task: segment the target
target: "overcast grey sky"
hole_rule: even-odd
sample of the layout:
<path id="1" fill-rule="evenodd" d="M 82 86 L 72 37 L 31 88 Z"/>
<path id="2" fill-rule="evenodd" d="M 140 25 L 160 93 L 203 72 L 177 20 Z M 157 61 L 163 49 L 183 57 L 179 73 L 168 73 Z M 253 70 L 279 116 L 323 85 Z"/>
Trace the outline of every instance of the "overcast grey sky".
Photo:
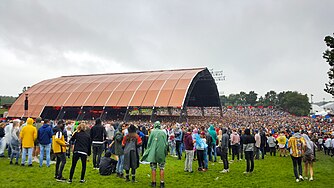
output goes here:
<path id="1" fill-rule="evenodd" d="M 291 90 L 314 96 L 313 101 L 332 100 L 331 96 L 323 91 L 324 85 L 327 81 L 328 64 L 322 59 L 322 53 L 326 48 L 323 38 L 334 33 L 334 0 L 311 0 L 279 1 L 275 0 L 229 1 L 222 0 L 212 1 L 195 0 L 187 1 L 172 0 L 164 1 L 89 1 L 33 0 L 29 1 L 1 0 L 0 7 L 0 64 L 2 76 L 0 95 L 10 95 L 17 96 L 24 86 L 30 86 L 42 80 L 64 75 L 121 72 L 163 69 L 206 67 L 224 71 L 227 80 L 218 84 L 220 92 L 225 94 L 254 91 L 261 95 L 270 90 L 280 91 Z"/>

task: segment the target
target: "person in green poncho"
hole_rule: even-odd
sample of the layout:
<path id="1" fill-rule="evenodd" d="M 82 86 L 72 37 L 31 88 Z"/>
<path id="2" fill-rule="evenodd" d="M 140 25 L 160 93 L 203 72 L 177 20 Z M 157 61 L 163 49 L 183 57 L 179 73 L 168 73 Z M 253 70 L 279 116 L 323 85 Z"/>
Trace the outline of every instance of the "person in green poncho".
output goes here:
<path id="1" fill-rule="evenodd" d="M 154 129 L 152 130 L 148 140 L 147 149 L 144 153 L 143 158 L 142 156 L 142 161 L 145 161 L 150 162 L 150 166 L 152 171 L 152 184 L 151 182 L 152 187 L 156 187 L 156 172 L 157 166 L 159 166 L 160 172 L 160 187 L 164 187 L 164 169 L 167 153 L 167 149 L 168 145 L 167 140 L 167 135 L 165 131 L 161 129 L 160 122 L 158 121 L 154 123 Z"/>

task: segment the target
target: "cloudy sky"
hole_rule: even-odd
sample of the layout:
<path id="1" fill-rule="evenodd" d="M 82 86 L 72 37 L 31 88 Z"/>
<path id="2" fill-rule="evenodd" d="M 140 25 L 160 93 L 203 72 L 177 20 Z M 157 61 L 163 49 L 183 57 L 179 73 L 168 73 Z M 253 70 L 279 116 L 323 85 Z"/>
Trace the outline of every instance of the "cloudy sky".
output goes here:
<path id="1" fill-rule="evenodd" d="M 17 96 L 24 86 L 30 86 L 42 80 L 66 75 L 136 71 L 201 67 L 206 67 L 224 71 L 227 80 L 218 84 L 220 92 L 225 94 L 254 91 L 261 95 L 270 90 L 280 91 L 291 90 L 314 96 L 312 101 L 332 100 L 331 96 L 323 91 L 324 85 L 328 80 L 326 72 L 330 68 L 322 58 L 322 53 L 326 48 L 323 38 L 334 33 L 334 1 L 330 0 L 315 1 L 311 0 L 279 1 L 275 0 L 247 1 L 226 0 L 208 1 L 199 0 L 185 1 L 174 0 L 162 1 L 89 1 L 33 0 L 29 1 L 1 0 L 0 7 L 0 64 L 2 76 L 0 95 L 10 95 Z"/>

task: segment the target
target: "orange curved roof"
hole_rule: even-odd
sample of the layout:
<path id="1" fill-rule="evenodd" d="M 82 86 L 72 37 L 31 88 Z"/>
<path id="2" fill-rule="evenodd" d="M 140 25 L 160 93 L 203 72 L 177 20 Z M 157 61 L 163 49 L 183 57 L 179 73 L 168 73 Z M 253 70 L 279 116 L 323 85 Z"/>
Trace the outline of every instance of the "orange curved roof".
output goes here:
<path id="1" fill-rule="evenodd" d="M 129 106 L 148 107 L 182 107 L 190 85 L 194 77 L 200 72 L 207 68 L 198 68 L 196 69 L 190 69 L 168 70 L 142 72 L 120 73 L 109 74 L 91 75 L 66 76 L 42 81 L 33 86 L 19 97 L 12 106 L 8 115 L 10 117 L 36 117 L 40 116 L 45 106 L 58 106 L 71 107 L 94 106 L 98 106 L 125 107 Z M 29 104 L 29 109 L 26 116 L 24 113 L 24 106 L 25 94 L 28 94 Z"/>

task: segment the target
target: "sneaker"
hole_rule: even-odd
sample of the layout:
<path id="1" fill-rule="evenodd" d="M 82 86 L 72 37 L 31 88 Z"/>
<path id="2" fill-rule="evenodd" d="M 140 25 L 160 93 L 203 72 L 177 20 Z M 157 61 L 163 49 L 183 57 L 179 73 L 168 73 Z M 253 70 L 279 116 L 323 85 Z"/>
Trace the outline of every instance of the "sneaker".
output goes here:
<path id="1" fill-rule="evenodd" d="M 298 179 L 296 179 L 297 184 L 299 182 L 301 181 Z"/>
<path id="2" fill-rule="evenodd" d="M 14 164 L 12 163 L 14 162 L 10 161 L 10 165 Z"/>
<path id="3" fill-rule="evenodd" d="M 313 177 L 312 176 L 309 180 L 309 181 L 313 181 Z"/>
<path id="4" fill-rule="evenodd" d="M 59 178 L 57 178 L 56 181 L 61 182 L 65 182 L 67 180 L 63 177 Z"/>
<path id="5" fill-rule="evenodd" d="M 78 182 L 83 183 L 87 182 L 85 181 L 87 180 L 81 180 Z"/>
<path id="6" fill-rule="evenodd" d="M 308 180 L 308 177 L 304 177 L 305 180 Z"/>
<path id="7" fill-rule="evenodd" d="M 151 187 L 156 187 L 156 182 L 151 182 Z"/>
<path id="8" fill-rule="evenodd" d="M 66 182 L 70 184 L 71 182 L 72 184 L 72 179 L 70 179 Z"/>
<path id="9" fill-rule="evenodd" d="M 228 171 L 229 170 L 225 169 L 221 171 L 219 172 L 221 173 L 227 173 Z"/>
<path id="10" fill-rule="evenodd" d="M 20 163 L 16 162 L 15 161 L 15 165 L 18 165 Z"/>
<path id="11" fill-rule="evenodd" d="M 304 179 L 300 174 L 299 178 L 302 182 Z"/>
<path id="12" fill-rule="evenodd" d="M 31 164 L 29 164 L 28 167 L 33 167 L 33 165 Z"/>
<path id="13" fill-rule="evenodd" d="M 25 164 L 21 164 L 21 166 L 25 166 Z"/>
<path id="14" fill-rule="evenodd" d="M 246 171 L 244 172 L 243 173 L 243 174 L 247 174 L 250 173 Z"/>

